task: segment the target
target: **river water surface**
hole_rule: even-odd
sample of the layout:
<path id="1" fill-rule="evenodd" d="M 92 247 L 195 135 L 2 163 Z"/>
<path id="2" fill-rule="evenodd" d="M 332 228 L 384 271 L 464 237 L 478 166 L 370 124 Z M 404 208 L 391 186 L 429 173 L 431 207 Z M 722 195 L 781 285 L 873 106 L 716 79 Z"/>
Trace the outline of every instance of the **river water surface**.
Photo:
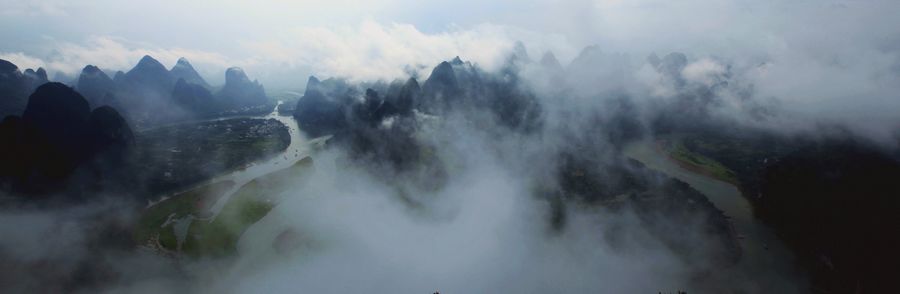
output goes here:
<path id="1" fill-rule="evenodd" d="M 279 102 L 277 106 L 272 113 L 264 116 L 252 117 L 258 119 L 276 119 L 288 128 L 290 135 L 290 144 L 284 151 L 269 159 L 264 161 L 254 163 L 247 167 L 215 178 L 210 182 L 217 182 L 229 180 L 236 182 L 234 187 L 222 195 L 215 203 L 210 210 L 214 214 L 218 214 L 231 197 L 240 187 L 258 177 L 289 167 L 301 159 L 309 155 L 310 142 L 301 134 L 296 120 L 292 117 L 279 115 L 278 110 L 281 106 L 283 102 Z"/>
<path id="2" fill-rule="evenodd" d="M 661 172 L 686 183 L 703 194 L 730 219 L 738 235 L 739 243 L 742 249 L 742 256 L 735 268 L 730 269 L 733 278 L 748 282 L 749 287 L 754 286 L 760 288 L 747 290 L 751 293 L 765 292 L 774 293 L 798 293 L 807 289 L 802 276 L 794 265 L 794 257 L 768 226 L 764 224 L 753 215 L 752 206 L 741 194 L 738 188 L 729 183 L 687 170 L 681 167 L 660 150 L 653 141 L 647 140 L 628 145 L 625 149 L 625 155 L 639 161 L 651 169 Z"/>
<path id="3" fill-rule="evenodd" d="M 287 126 L 290 136 L 290 142 L 288 147 L 283 151 L 268 159 L 252 163 L 248 166 L 216 177 L 201 185 L 226 181 L 232 181 L 236 184 L 230 189 L 224 192 L 216 201 L 210 209 L 213 216 L 217 215 L 234 194 L 244 185 L 256 178 L 289 167 L 310 154 L 310 150 L 319 142 L 328 138 L 309 140 L 300 132 L 297 121 L 292 116 L 283 116 L 278 113 L 278 109 L 283 105 L 280 101 L 273 112 L 267 115 L 255 116 L 248 116 L 244 118 L 261 119 L 274 119 Z M 181 219 L 173 220 L 176 237 L 180 242 L 184 241 L 191 222 L 196 221 L 192 215 Z M 237 117 L 214 118 L 206 121 L 214 121 L 232 119 Z"/>

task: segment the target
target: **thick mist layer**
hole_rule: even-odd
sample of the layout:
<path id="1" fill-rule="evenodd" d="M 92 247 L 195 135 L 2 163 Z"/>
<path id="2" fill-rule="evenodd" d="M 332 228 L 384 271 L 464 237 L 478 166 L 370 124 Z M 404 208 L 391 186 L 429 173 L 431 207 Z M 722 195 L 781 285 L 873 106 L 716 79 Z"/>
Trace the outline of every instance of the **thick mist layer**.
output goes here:
<path id="1" fill-rule="evenodd" d="M 232 277 L 240 282 L 224 284 L 224 290 L 236 286 L 241 290 L 336 292 L 355 291 L 397 292 L 445 291 L 450 292 L 481 292 L 500 289 L 532 293 L 553 292 L 648 292 L 676 289 L 696 289 L 704 291 L 796 291 L 802 283 L 785 282 L 780 276 L 785 269 L 771 269 L 771 275 L 720 268 L 718 237 L 704 233 L 702 213 L 681 219 L 663 216 L 647 222 L 647 211 L 635 211 L 626 193 L 618 206 L 615 199 L 603 206 L 570 199 L 560 208 L 553 198 L 543 198 L 543 189 L 564 186 L 555 176 L 561 169 L 557 152 L 577 151 L 573 156 L 610 170 L 629 169 L 616 148 L 623 140 L 641 136 L 641 123 L 628 116 L 653 111 L 622 97 L 621 88 L 609 90 L 563 85 L 570 91 L 581 91 L 566 98 L 540 94 L 532 97 L 543 107 L 542 116 L 510 121 L 503 114 L 525 100 L 509 97 L 505 108 L 469 108 L 497 98 L 484 93 L 511 93 L 475 90 L 465 83 L 483 83 L 496 76 L 515 81 L 521 67 L 539 66 L 526 60 L 527 56 L 513 55 L 502 74 L 485 72 L 459 60 L 437 66 L 424 88 L 455 79 L 468 98 L 436 97 L 433 103 L 451 103 L 448 109 L 437 108 L 438 117 L 415 112 L 414 141 L 447 165 L 436 187 L 421 178 L 421 168 L 409 170 L 383 156 L 391 151 L 377 151 L 370 158 L 359 145 L 344 145 L 342 137 L 366 136 L 367 132 L 383 132 L 411 122 L 391 117 L 367 131 L 365 126 L 353 126 L 355 119 L 372 118 L 368 115 L 347 118 L 351 134 L 343 134 L 329 151 L 315 155 L 316 174 L 308 185 L 292 187 L 286 198 L 257 230 L 266 231 L 266 226 L 292 232 L 299 240 L 296 251 L 284 257 L 271 257 L 255 246 L 270 247 L 269 243 L 246 241 L 244 251 L 257 253 L 243 256 Z M 660 235 L 659 226 L 679 236 L 692 253 L 685 255 Z M 652 185 L 663 185 L 664 177 L 641 170 L 632 171 Z M 310 86 L 320 91 L 332 82 L 311 79 Z M 374 148 L 391 148 L 398 142 L 374 140 Z M 362 106 L 377 95 L 368 90 Z M 598 62 L 595 56 L 586 56 L 584 62 Z M 529 90 L 534 84 L 522 82 L 519 86 Z M 541 121 L 536 129 L 529 120 Z M 267 236 L 249 231 L 248 236 Z M 467 75 L 481 77 L 465 81 Z M 546 69 L 534 69 L 548 75 Z"/>
<path id="2" fill-rule="evenodd" d="M 265 254 L 242 256 L 237 269 L 215 289 L 236 289 L 240 292 L 281 292 L 285 291 L 340 292 L 368 291 L 383 292 L 481 292 L 499 289 L 530 293 L 561 292 L 648 292 L 697 287 L 691 279 L 713 262 L 711 257 L 700 254 L 686 261 L 651 234 L 629 210 L 611 211 L 603 208 L 577 205 L 566 208 L 566 224 L 563 230 L 554 229 L 549 221 L 552 211 L 550 203 L 535 197 L 535 188 L 553 169 L 549 154 L 540 154 L 530 148 L 541 149 L 539 142 L 497 138 L 462 123 L 421 134 L 443 144 L 437 151 L 444 160 L 453 160 L 445 185 L 433 192 L 415 186 L 416 180 L 403 175 L 371 174 L 372 170 L 385 170 L 381 167 L 359 166 L 359 161 L 348 161 L 345 151 L 335 150 L 315 155 L 316 173 L 308 185 L 293 187 L 286 198 L 257 230 L 267 230 L 266 226 L 287 229 L 299 235 L 300 245 L 291 253 L 272 257 Z M 701 253 L 712 237 L 696 232 L 693 247 Z M 670 223 L 684 232 L 692 232 L 693 223 Z M 251 240 L 244 252 L 259 252 L 254 250 Z M 271 247 L 270 243 L 262 242 L 256 246 Z"/>
<path id="3" fill-rule="evenodd" d="M 24 68 L 47 67 L 51 77 L 60 72 L 72 78 L 85 63 L 111 70 L 125 70 L 143 55 L 157 56 L 167 66 L 183 56 L 195 62 L 209 81 L 221 84 L 221 71 L 235 64 L 255 73 L 269 89 L 300 89 L 303 78 L 311 74 L 349 78 L 358 81 L 403 78 L 410 75 L 425 78 L 432 65 L 456 55 L 463 56 L 488 69 L 498 69 L 515 40 L 526 43 L 533 57 L 550 50 L 565 64 L 577 58 L 582 47 L 595 43 L 602 52 L 619 56 L 613 59 L 633 67 L 622 74 L 646 85 L 656 97 L 672 94 L 671 84 L 649 72 L 640 70 L 648 55 L 655 53 L 662 57 L 671 52 L 684 52 L 692 66 L 688 67 L 688 81 L 707 84 L 727 82 L 730 87 L 741 87 L 740 93 L 718 93 L 738 97 L 718 103 L 729 108 L 742 107 L 749 94 L 759 103 L 771 103 L 766 112 L 781 112 L 792 121 L 767 120 L 781 128 L 797 129 L 835 121 L 882 142 L 893 142 L 898 119 L 892 109 L 897 108 L 898 55 L 897 26 L 890 23 L 892 13 L 900 10 L 892 1 L 824 1 L 788 3 L 773 1 L 690 1 L 674 4 L 666 1 L 647 0 L 635 2 L 603 1 L 576 1 L 564 4 L 536 1 L 513 5 L 516 9 L 499 9 L 492 5 L 472 3 L 418 7 L 404 1 L 373 3 L 371 8 L 403 16 L 411 22 L 371 18 L 362 22 L 316 23 L 294 23 L 278 14 L 263 22 L 247 22 L 236 34 L 239 42 L 218 42 L 232 45 L 210 49 L 209 44 L 181 43 L 168 39 L 146 44 L 132 35 L 121 36 L 96 34 L 43 42 L 26 48 L 0 48 L 0 59 L 10 60 Z M 33 13 L 55 15 L 50 11 L 69 11 L 63 23 L 92 7 L 49 4 L 40 7 L 68 7 L 64 9 L 35 9 Z M 304 4 L 279 8 L 309 10 L 321 9 L 347 16 L 364 14 L 357 10 Z M 247 18 L 236 11 L 257 11 L 230 2 L 220 19 Z M 454 10 L 494 12 L 445 23 Z M 10 10 L 14 22 L 45 21 L 28 13 L 20 17 L 24 8 Z M 35 30 L 55 32 L 58 25 L 34 25 Z M 410 15 L 422 10 L 430 12 L 429 21 Z M 146 27 L 136 28 L 131 34 L 151 30 L 151 21 Z M 177 17 L 174 21 L 184 24 L 195 22 Z M 743 119 L 753 124 L 763 119 L 755 117 Z M 599 63 L 594 69 L 602 71 L 610 69 Z M 116 15 L 115 8 L 104 13 Z"/>
<path id="4" fill-rule="evenodd" d="M 92 124 L 112 121 L 130 147 L 150 130 L 170 123 L 213 122 L 199 128 L 227 140 L 238 125 L 215 123 L 230 115 L 279 117 L 263 125 L 241 125 L 280 144 L 224 165 L 227 153 L 192 157 L 205 173 L 171 180 L 178 189 L 217 180 L 216 174 L 251 168 L 264 152 L 285 165 L 310 155 L 315 169 L 309 178 L 276 187 L 279 193 L 264 200 L 275 207 L 236 236 L 234 255 L 189 257 L 180 249 L 167 251 L 136 243 L 133 231 L 141 213 L 161 199 L 158 191 L 129 192 L 153 180 L 131 177 L 155 163 L 164 167 L 187 156 L 132 160 L 124 167 L 94 159 L 95 152 L 80 152 L 71 163 L 39 152 L 44 142 L 22 134 L 32 126 L 11 117 L 0 134 L 27 139 L 3 156 L 50 170 L 60 163 L 76 175 L 50 186 L 38 181 L 29 168 L 16 179 L 53 192 L 40 200 L 0 195 L 0 288 L 11 292 L 140 293 L 277 293 L 281 292 L 470 293 L 493 292 L 558 293 L 798 293 L 823 284 L 860 293 L 883 286 L 891 272 L 867 273 L 873 261 L 840 251 L 853 233 L 872 232 L 890 245 L 891 218 L 879 214 L 865 231 L 849 226 L 810 237 L 789 204 L 811 210 L 810 214 L 836 221 L 889 207 L 893 187 L 873 171 L 897 172 L 900 136 L 900 4 L 892 1 L 605 1 L 440 1 L 424 4 L 413 1 L 249 3 L 230 1 L 111 3 L 24 2 L 0 0 L 0 51 L 5 79 L 16 80 L 14 115 L 27 110 L 24 98 L 43 84 L 90 103 L 78 111 L 84 134 L 104 133 Z M 788 240 L 793 251 L 763 267 L 740 260 L 775 257 L 746 252 L 732 219 L 697 189 L 625 156 L 632 143 L 645 143 L 660 152 L 679 151 L 684 138 L 709 156 L 672 164 L 697 168 L 711 159 L 727 176 L 698 172 L 733 185 L 774 228 L 780 237 L 760 246 L 764 252 Z M 810 198 L 793 198 L 792 176 L 810 183 L 837 183 L 824 206 Z M 155 133 L 169 154 L 202 145 L 177 141 L 177 127 Z M 307 137 L 293 144 L 328 144 L 307 154 L 279 152 L 295 134 L 288 119 Z M 73 123 L 44 127 L 74 146 L 96 144 L 72 134 Z M 188 235 L 191 222 L 213 221 L 215 216 L 189 214 L 177 234 Z M 109 179 L 118 185 L 90 185 L 78 194 L 68 184 Z M 37 122 L 58 117 L 39 110 Z M 84 161 L 99 165 L 94 169 L 76 169 Z M 45 102 L 42 109 L 57 109 L 56 104 Z M 842 207 L 842 201 L 866 204 Z M 671 152 L 663 160 L 679 161 Z"/>

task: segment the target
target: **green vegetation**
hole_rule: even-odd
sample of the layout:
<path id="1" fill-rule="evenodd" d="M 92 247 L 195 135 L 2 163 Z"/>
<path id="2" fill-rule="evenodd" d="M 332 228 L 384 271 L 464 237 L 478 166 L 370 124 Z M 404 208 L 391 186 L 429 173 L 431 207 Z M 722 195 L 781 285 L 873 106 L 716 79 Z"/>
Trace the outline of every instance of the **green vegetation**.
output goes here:
<path id="1" fill-rule="evenodd" d="M 142 164 L 138 176 L 147 186 L 144 190 L 151 195 L 162 194 L 192 186 L 229 171 L 244 167 L 249 164 L 272 156 L 286 149 L 290 143 L 289 129 L 279 121 L 272 119 L 235 118 L 231 119 L 182 124 L 149 130 L 138 133 L 137 140 L 136 160 Z"/>
<path id="2" fill-rule="evenodd" d="M 172 225 L 168 225 L 160 229 L 158 237 L 159 245 L 163 248 L 169 250 L 177 250 L 178 244 L 177 238 L 174 232 L 174 228 Z"/>
<path id="3" fill-rule="evenodd" d="M 707 157 L 693 152 L 687 148 L 683 142 L 683 138 L 674 136 L 669 139 L 661 141 L 660 145 L 671 158 L 675 160 L 686 169 L 692 170 L 738 186 L 740 184 L 736 175 L 733 171 L 720 163 Z"/>
<path id="4" fill-rule="evenodd" d="M 270 200 L 259 197 L 264 191 L 257 181 L 252 181 L 240 189 L 223 208 L 219 215 L 212 222 L 202 221 L 195 221 L 191 225 L 183 248 L 184 252 L 192 256 L 210 255 L 215 256 L 220 256 L 232 253 L 241 234 L 251 225 L 263 218 L 275 206 Z"/>
<path id="5" fill-rule="evenodd" d="M 235 185 L 234 181 L 224 181 L 196 188 L 173 196 L 146 209 L 141 216 L 134 231 L 134 240 L 139 244 L 146 244 L 155 237 L 159 238 L 160 245 L 167 250 L 173 250 L 177 249 L 177 241 L 175 237 L 173 225 L 170 223 L 166 225 L 166 220 L 183 218 L 189 215 L 196 215 L 203 214 L 210 204 L 214 202 L 217 198 Z"/>
<path id="6" fill-rule="evenodd" d="M 146 209 L 138 222 L 133 236 L 137 243 L 153 246 L 159 245 L 163 249 L 184 253 L 191 257 L 224 256 L 234 253 L 237 242 L 245 230 L 267 215 L 276 204 L 276 197 L 290 188 L 292 184 L 299 183 L 308 177 L 313 166 L 311 158 L 307 157 L 288 168 L 268 174 L 248 182 L 232 195 L 219 213 L 211 220 L 203 219 L 210 214 L 209 209 L 216 200 L 236 185 L 233 181 L 224 181 L 203 186 L 173 196 Z M 183 218 L 191 215 L 198 217 L 190 223 L 187 235 L 180 248 L 175 234 L 174 223 L 169 221 Z"/>
<path id="7" fill-rule="evenodd" d="M 196 257 L 210 256 L 214 257 L 231 255 L 235 252 L 237 242 L 245 230 L 268 214 L 275 205 L 276 198 L 295 183 L 304 179 L 312 165 L 312 160 L 307 157 L 289 168 L 268 174 L 253 180 L 240 188 L 228 201 L 217 216 L 211 221 L 195 221 L 189 227 L 187 237 L 183 245 L 182 251 L 189 256 Z"/>
<path id="8" fill-rule="evenodd" d="M 733 171 L 740 184 L 738 186 L 745 197 L 752 201 L 756 201 L 760 192 L 757 188 L 761 185 L 759 176 L 768 164 L 793 152 L 802 144 L 802 140 L 789 140 L 775 136 L 765 134 L 744 132 L 739 135 L 723 133 L 687 133 L 677 135 L 684 147 L 691 152 L 713 160 Z"/>

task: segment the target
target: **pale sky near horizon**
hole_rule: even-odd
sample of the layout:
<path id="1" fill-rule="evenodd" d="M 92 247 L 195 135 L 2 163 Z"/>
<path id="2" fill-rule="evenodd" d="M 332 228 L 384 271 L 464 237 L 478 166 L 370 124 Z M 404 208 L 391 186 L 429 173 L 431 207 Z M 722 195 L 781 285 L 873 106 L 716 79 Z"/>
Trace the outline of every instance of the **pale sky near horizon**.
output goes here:
<path id="1" fill-rule="evenodd" d="M 30 1 L 0 0 L 0 56 L 24 68 L 41 66 L 75 75 L 85 64 L 94 64 L 109 71 L 130 69 L 142 55 L 151 54 L 169 67 L 180 57 L 187 57 L 205 77 L 214 83 L 221 82 L 225 68 L 239 65 L 270 88 L 296 88 L 310 74 L 366 79 L 390 79 L 405 75 L 405 65 L 428 67 L 457 55 L 489 68 L 517 41 L 523 41 L 534 56 L 552 50 L 564 63 L 572 59 L 582 47 L 596 43 L 606 52 L 625 52 L 639 59 L 650 53 L 686 52 L 692 58 L 710 56 L 771 62 L 804 61 L 799 65 L 859 68 L 875 75 L 896 65 L 900 40 L 900 1 L 880 0 L 834 0 L 816 1 L 736 0 L 724 1 L 702 0 L 671 1 L 657 0 L 508 0 L 492 1 L 458 0 L 294 1 L 272 0 L 127 1 L 105 0 L 69 1 L 54 0 Z"/>
<path id="2" fill-rule="evenodd" d="M 357 65 L 344 65 L 346 56 L 314 64 L 327 51 L 360 55 L 376 51 L 421 51 L 408 57 L 388 61 L 393 68 L 404 62 L 432 62 L 464 54 L 495 54 L 514 38 L 507 31 L 520 30 L 516 18 L 536 13 L 537 1 L 497 1 L 486 4 L 475 1 L 408 1 L 394 0 L 360 1 L 337 0 L 331 1 L 114 1 L 106 0 L 84 1 L 18 1 L 0 0 L 3 6 L 0 33 L 3 39 L 16 41 L 0 43 L 0 56 L 15 60 L 22 67 L 44 66 L 51 70 L 75 74 L 86 63 L 96 63 L 107 70 L 123 70 L 134 64 L 145 53 L 153 55 L 170 67 L 180 54 L 188 57 L 203 74 L 216 81 L 224 67 L 233 65 L 247 67 L 251 75 L 258 68 L 294 67 L 309 71 L 322 71 L 326 75 L 348 75 L 348 68 Z M 400 67 L 387 75 L 363 74 L 359 78 L 379 78 L 403 72 Z M 263 81 L 275 79 L 284 72 L 271 74 L 257 72 Z M 529 30 L 528 34 L 552 35 L 547 31 Z M 381 40 L 359 40 L 378 36 Z"/>

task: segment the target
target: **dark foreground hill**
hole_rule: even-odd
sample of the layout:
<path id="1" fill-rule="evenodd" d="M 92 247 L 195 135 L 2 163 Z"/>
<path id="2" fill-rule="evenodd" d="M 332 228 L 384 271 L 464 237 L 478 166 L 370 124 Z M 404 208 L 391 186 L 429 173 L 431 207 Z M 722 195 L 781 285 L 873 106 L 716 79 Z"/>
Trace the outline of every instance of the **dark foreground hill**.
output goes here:
<path id="1" fill-rule="evenodd" d="M 58 192 L 70 184 L 80 187 L 75 191 L 90 190 L 110 185 L 118 185 L 122 174 L 115 172 L 123 167 L 128 153 L 134 144 L 134 136 L 127 122 L 114 108 L 101 107 L 91 111 L 85 98 L 68 86 L 58 83 L 47 83 L 40 87 L 30 96 L 28 104 L 21 117 L 7 116 L 0 127 L 0 156 L 3 162 L 1 174 L 4 187 L 12 191 L 38 195 Z"/>
<path id="2" fill-rule="evenodd" d="M 776 228 L 779 234 L 799 255 L 812 271 L 814 287 L 838 293 L 887 293 L 896 288 L 896 279 L 900 274 L 900 206 L 900 162 L 872 147 L 849 141 L 836 141 L 803 147 L 768 166 L 762 171 L 758 209 L 759 216 Z"/>
<path id="3" fill-rule="evenodd" d="M 683 143 L 689 151 L 716 160 L 734 172 L 742 191 L 754 206 L 756 215 L 771 226 L 792 250 L 810 273 L 813 288 L 822 293 L 880 293 L 893 291 L 894 280 L 900 273 L 896 265 L 900 263 L 900 238 L 895 232 L 900 231 L 900 185 L 897 180 L 900 176 L 900 161 L 882 148 L 860 139 L 841 137 L 817 140 L 766 135 L 727 135 L 720 132 L 704 132 L 684 137 Z"/>

